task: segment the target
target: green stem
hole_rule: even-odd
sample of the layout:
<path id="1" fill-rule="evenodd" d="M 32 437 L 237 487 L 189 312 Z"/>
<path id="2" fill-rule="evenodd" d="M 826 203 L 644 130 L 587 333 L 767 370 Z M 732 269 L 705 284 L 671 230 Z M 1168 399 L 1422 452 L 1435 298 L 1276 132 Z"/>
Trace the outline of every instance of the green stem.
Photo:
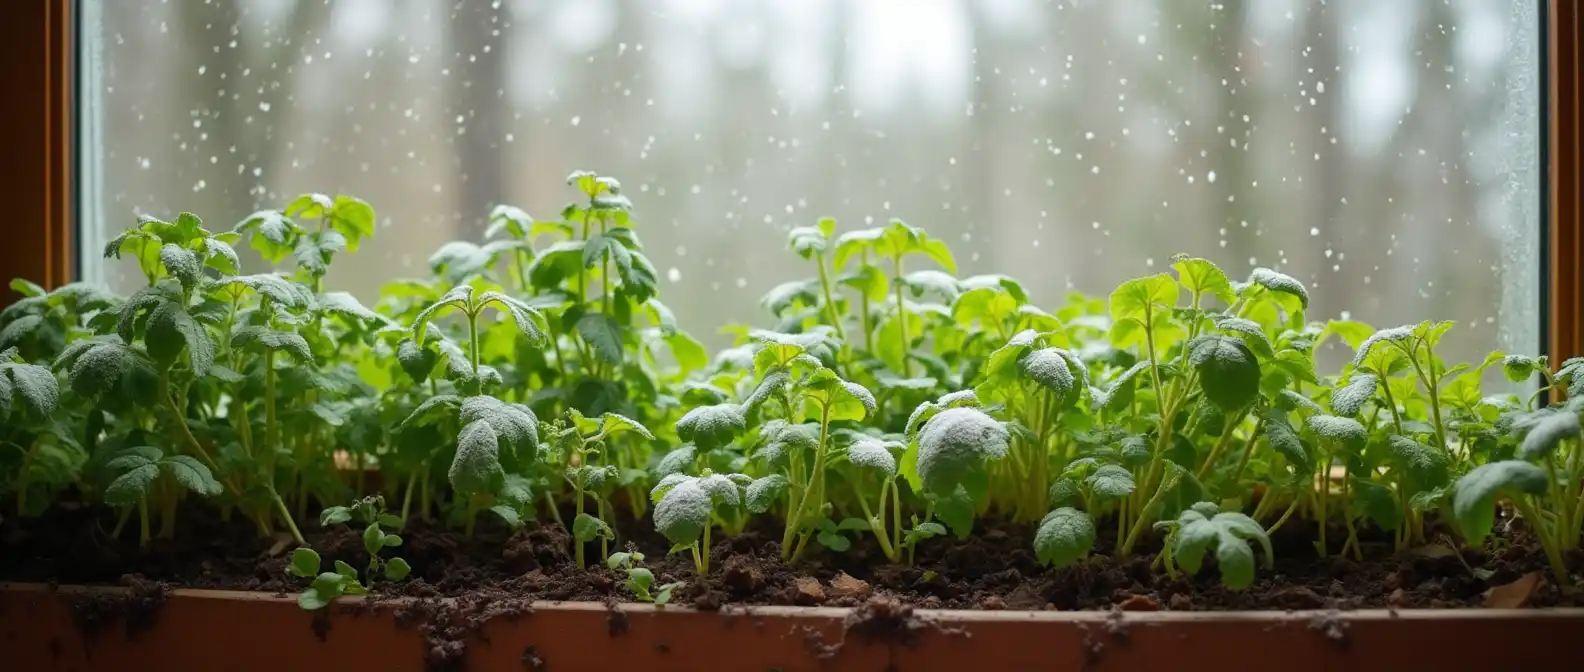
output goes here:
<path id="1" fill-rule="evenodd" d="M 713 518 L 707 520 L 704 528 L 700 564 L 700 577 L 707 576 L 709 572 L 711 534 L 713 526 Z"/>
<path id="2" fill-rule="evenodd" d="M 1138 517 L 1118 553 L 1121 558 L 1126 558 L 1130 556 L 1133 549 L 1142 536 L 1142 531 L 1150 527 L 1148 517 L 1153 514 L 1165 494 L 1166 487 L 1159 487 L 1139 511 Z"/>
<path id="3" fill-rule="evenodd" d="M 139 546 L 143 549 L 147 549 L 150 545 L 151 535 L 148 508 L 146 498 L 139 499 L 138 506 L 140 529 Z"/>
<path id="4" fill-rule="evenodd" d="M 788 513 L 787 530 L 784 534 L 782 549 L 783 561 L 789 562 L 795 560 L 802 547 L 801 542 L 797 549 L 789 551 L 788 545 L 793 535 L 801 531 L 805 512 L 811 501 L 817 506 L 820 500 L 816 494 L 821 488 L 825 463 L 825 447 L 828 439 L 829 405 L 824 405 L 821 410 L 820 431 L 812 472 L 802 497 L 796 507 Z"/>
<path id="5" fill-rule="evenodd" d="M 1214 465 L 1231 441 L 1237 426 L 1242 420 L 1244 416 L 1240 416 L 1235 420 L 1227 421 L 1222 433 L 1217 442 L 1213 447 L 1205 462 L 1195 475 L 1198 479 L 1202 480 L 1210 473 Z"/>
<path id="6" fill-rule="evenodd" d="M 1247 439 L 1238 464 L 1232 476 L 1231 482 L 1235 487 L 1250 460 L 1253 450 L 1259 438 L 1265 422 L 1265 418 L 1262 414 Z"/>
<path id="7" fill-rule="evenodd" d="M 1276 530 L 1280 528 L 1293 514 L 1297 508 L 1301 500 L 1301 496 L 1295 496 L 1292 503 L 1288 507 L 1280 518 L 1269 528 L 1266 531 L 1267 536 L 1274 534 Z"/>
<path id="8" fill-rule="evenodd" d="M 1350 483 L 1345 473 L 1341 490 L 1342 509 L 1341 513 L 1344 520 L 1348 535 L 1343 552 L 1344 556 L 1347 547 L 1352 546 L 1355 560 L 1362 562 L 1362 553 L 1359 544 L 1352 514 L 1348 508 L 1350 501 L 1349 497 Z"/>
<path id="9" fill-rule="evenodd" d="M 1428 392 L 1432 415 L 1432 420 L 1436 435 L 1438 449 L 1445 450 L 1447 446 L 1443 424 L 1440 411 L 1436 381 L 1433 376 L 1426 375 L 1415 358 L 1409 358 Z M 1434 361 L 1433 351 L 1427 347 L 1427 353 L 1433 373 Z"/>
<path id="10" fill-rule="evenodd" d="M 860 323 L 864 338 L 864 343 L 865 351 L 872 353 L 874 350 L 870 321 L 870 302 L 867 291 L 860 290 Z M 869 266 L 867 249 L 862 252 L 862 267 L 868 267 Z"/>
<path id="11" fill-rule="evenodd" d="M 1330 483 L 1330 468 L 1332 460 L 1329 453 L 1322 452 L 1322 459 L 1320 463 L 1320 469 L 1316 509 L 1316 520 L 1319 526 L 1318 540 L 1316 546 L 1322 559 L 1327 557 L 1327 538 L 1328 506 Z"/>
<path id="12" fill-rule="evenodd" d="M 476 519 L 476 514 L 478 510 L 479 499 L 477 495 L 468 495 L 466 507 L 465 532 L 465 537 L 471 540 L 474 534 Z"/>
<path id="13" fill-rule="evenodd" d="M 899 323 L 900 354 L 902 362 L 902 372 L 904 378 L 911 378 L 911 368 L 909 358 L 909 337 L 906 311 L 904 305 L 902 286 L 900 282 L 903 272 L 903 263 L 901 254 L 897 254 L 893 259 L 894 269 L 894 275 L 897 280 L 895 284 L 895 298 Z"/>
<path id="14" fill-rule="evenodd" d="M 865 518 L 869 522 L 872 532 L 881 546 L 882 551 L 890 561 L 896 562 L 897 558 L 895 550 L 891 545 L 886 531 L 884 522 L 887 493 L 890 483 L 883 483 L 879 496 L 878 509 L 880 515 L 875 515 L 862 493 L 858 493 L 857 499 Z"/>
<path id="15" fill-rule="evenodd" d="M 420 471 L 415 469 L 409 476 L 404 492 L 403 501 L 401 509 L 401 519 L 402 523 L 401 528 L 404 529 L 409 517 L 411 502 L 412 504 L 414 492 L 417 488 L 417 481 Z"/>
<path id="16" fill-rule="evenodd" d="M 584 502 L 585 496 L 580 477 L 574 481 L 575 505 L 574 528 L 577 524 L 577 520 L 581 518 L 584 512 Z M 584 551 L 584 544 L 581 539 L 577 539 L 575 531 L 574 532 L 575 559 L 580 570 L 585 568 Z"/>
<path id="17" fill-rule="evenodd" d="M 845 335 L 837 309 L 834 302 L 823 256 L 816 255 L 815 259 L 821 285 L 826 311 L 831 324 L 836 330 L 838 338 L 845 342 Z"/>
<path id="18" fill-rule="evenodd" d="M 1556 538 L 1546 530 L 1546 525 L 1538 509 L 1527 496 L 1520 495 L 1513 499 L 1515 505 L 1526 520 L 1530 521 L 1546 555 L 1550 567 L 1558 581 L 1565 585 L 1569 583 L 1568 573 Z"/>
<path id="19" fill-rule="evenodd" d="M 475 388 L 475 394 L 482 395 L 482 379 L 479 373 L 480 368 L 479 359 L 479 341 L 477 325 L 477 314 L 469 309 L 468 316 L 470 351 L 470 358 Z"/>
<path id="20" fill-rule="evenodd" d="M 1404 434 L 1400 416 L 1394 399 L 1389 387 L 1389 380 L 1383 376 L 1381 382 L 1381 389 L 1385 397 L 1387 407 L 1391 414 L 1397 434 Z"/>
<path id="21" fill-rule="evenodd" d="M 129 506 L 122 509 L 116 525 L 109 536 L 113 539 L 117 539 L 121 534 L 127 522 L 129 521 L 134 508 Z"/>
<path id="22" fill-rule="evenodd" d="M 556 524 L 566 529 L 566 526 L 559 512 L 557 504 L 550 491 L 546 490 L 543 494 L 546 504 L 552 518 Z"/>

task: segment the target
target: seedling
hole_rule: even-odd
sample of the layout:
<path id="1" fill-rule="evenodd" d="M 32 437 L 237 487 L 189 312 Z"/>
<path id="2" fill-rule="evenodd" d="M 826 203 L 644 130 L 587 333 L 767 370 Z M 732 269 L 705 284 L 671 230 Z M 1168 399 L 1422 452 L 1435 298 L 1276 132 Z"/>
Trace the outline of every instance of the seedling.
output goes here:
<path id="1" fill-rule="evenodd" d="M 334 561 L 335 572 L 320 572 L 321 558 L 313 549 L 302 547 L 294 550 L 288 568 L 289 574 L 313 580 L 311 586 L 298 596 L 301 608 L 311 611 L 323 609 L 341 595 L 363 595 L 369 591 L 376 575 L 381 574 L 389 581 L 400 581 L 411 573 L 411 566 L 401 557 L 381 557 L 381 552 L 402 545 L 401 536 L 386 533 L 382 527 L 396 529 L 401 527 L 403 521 L 386 511 L 383 497 L 377 495 L 356 500 L 349 506 L 336 506 L 325 509 L 321 514 L 321 526 L 353 523 L 365 525 L 362 537 L 364 549 L 370 558 L 364 572 L 367 581 L 360 580 L 358 570 L 341 560 Z"/>
<path id="2" fill-rule="evenodd" d="M 687 584 L 681 581 L 671 582 L 654 587 L 655 577 L 649 569 L 642 566 L 644 555 L 636 551 L 614 552 L 607 559 L 607 565 L 610 569 L 624 572 L 627 578 L 627 586 L 637 601 L 653 603 L 658 606 L 663 606 L 669 603 L 673 591 L 683 587 Z"/>

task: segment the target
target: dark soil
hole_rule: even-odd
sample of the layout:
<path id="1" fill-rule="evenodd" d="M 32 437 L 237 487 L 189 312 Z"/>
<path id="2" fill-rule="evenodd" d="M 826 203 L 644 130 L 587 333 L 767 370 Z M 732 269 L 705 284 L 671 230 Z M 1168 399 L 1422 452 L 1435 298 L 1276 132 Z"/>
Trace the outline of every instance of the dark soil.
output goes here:
<path id="1" fill-rule="evenodd" d="M 1170 577 L 1153 567 L 1154 548 L 1124 561 L 1113 558 L 1114 529 L 1104 525 L 1093 557 L 1077 566 L 1055 570 L 1038 565 L 1031 547 L 1033 528 L 991 521 L 978 528 L 970 539 L 938 538 L 922 544 L 915 568 L 888 564 L 871 537 L 863 537 L 845 554 L 816 553 L 794 568 L 779 561 L 779 530 L 758 522 L 737 538 L 718 539 L 711 550 L 712 575 L 700 581 L 687 554 L 668 555 L 665 541 L 644 520 L 619 522 L 620 544 L 642 550 L 658 584 L 681 580 L 688 584 L 673 594 L 673 602 L 712 610 L 734 605 L 808 605 L 859 607 L 846 635 L 906 642 L 924 623 L 913 608 L 1044 610 L 1342 610 L 1362 608 L 1445 608 L 1482 606 L 1485 591 L 1536 571 L 1550 577 L 1543 554 L 1520 524 L 1509 525 L 1482 550 L 1462 550 L 1461 559 L 1444 546 L 1394 557 L 1389 532 L 1360 530 L 1364 561 L 1335 556 L 1346 531 L 1333 529 L 1331 556 L 1321 560 L 1312 545 L 1315 530 L 1294 519 L 1274 535 L 1275 565 L 1259 570 L 1255 585 L 1244 591 L 1224 590 L 1211 566 L 1197 576 Z M 122 584 L 133 589 L 124 597 L 83 598 L 76 611 L 81 629 L 92 632 L 123 615 L 129 633 L 148 626 L 170 586 L 296 593 L 307 583 L 286 574 L 287 544 L 257 537 L 245 520 L 222 521 L 208 508 L 186 510 L 175 540 L 158 540 L 141 552 L 132 533 L 117 541 L 106 536 L 115 523 L 112 512 L 85 508 L 55 510 L 22 526 L 8 518 L 0 529 L 0 580 L 73 584 Z M 613 605 L 608 627 L 613 638 L 626 633 L 626 617 L 613 606 L 631 599 L 622 574 L 605 568 L 597 543 L 586 547 L 589 570 L 577 569 L 568 534 L 558 526 L 543 525 L 515 532 L 481 518 L 475 539 L 416 520 L 401 532 L 405 542 L 398 550 L 413 568 L 412 578 L 395 585 L 377 580 L 374 598 L 411 597 L 397 609 L 399 622 L 424 633 L 432 670 L 458 666 L 466 640 L 491 619 L 529 614 L 535 601 L 593 601 Z M 327 563 L 342 558 L 356 567 L 367 565 L 359 531 L 342 527 L 323 531 L 310 522 L 307 538 Z M 1584 595 L 1547 582 L 1529 599 L 1528 606 L 1584 606 Z M 1584 552 L 1574 551 L 1567 557 L 1571 569 L 1584 571 Z M 524 651 L 524 665 L 530 669 L 546 664 L 535 652 Z M 1491 571 L 1481 580 L 1469 568 Z M 336 609 L 357 610 L 354 602 Z"/>

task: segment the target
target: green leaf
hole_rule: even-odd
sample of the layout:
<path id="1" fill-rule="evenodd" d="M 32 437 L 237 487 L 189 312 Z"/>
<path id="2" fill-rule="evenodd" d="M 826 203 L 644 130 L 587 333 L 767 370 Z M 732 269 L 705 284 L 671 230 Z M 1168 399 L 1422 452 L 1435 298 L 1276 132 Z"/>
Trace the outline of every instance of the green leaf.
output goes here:
<path id="1" fill-rule="evenodd" d="M 0 357 L 0 423 L 6 423 L 18 399 L 36 421 L 49 419 L 59 404 L 59 388 L 54 374 L 46 367 L 37 365 L 11 362 L 8 357 Z"/>
<path id="2" fill-rule="evenodd" d="M 1288 421 L 1288 412 L 1277 409 L 1267 409 L 1264 413 L 1262 431 L 1271 448 L 1279 453 L 1300 473 L 1308 473 L 1311 464 L 1297 433 Z"/>
<path id="3" fill-rule="evenodd" d="M 785 475 L 777 473 L 754 480 L 746 489 L 745 495 L 747 508 L 750 513 L 759 514 L 767 512 L 781 497 L 788 486 L 788 481 Z"/>
<path id="4" fill-rule="evenodd" d="M 1446 449 L 1438 449 L 1405 436 L 1393 435 L 1388 440 L 1396 465 L 1405 471 L 1408 479 L 1409 494 L 1428 489 L 1443 487 L 1449 483 L 1451 476 L 1452 458 Z"/>
<path id="5" fill-rule="evenodd" d="M 379 552 L 384 546 L 384 540 L 385 536 L 379 526 L 371 524 L 365 528 L 362 538 L 365 550 L 370 556 L 377 556 Z"/>
<path id="6" fill-rule="evenodd" d="M 1457 481 L 1453 488 L 1453 515 L 1465 538 L 1471 543 L 1479 543 L 1488 535 L 1494 520 L 1495 509 L 1494 500 L 1499 495 L 1541 495 L 1547 490 L 1548 480 L 1545 470 L 1531 463 L 1519 460 L 1506 460 L 1487 463 L 1476 467 Z"/>
<path id="7" fill-rule="evenodd" d="M 706 526 L 713 507 L 710 495 L 701 486 L 698 479 L 684 476 L 679 482 L 669 488 L 655 505 L 653 516 L 657 531 L 661 532 L 672 544 L 690 544 L 696 542 Z"/>
<path id="8" fill-rule="evenodd" d="M 438 362 L 439 355 L 436 351 L 418 346 L 411 338 L 404 338 L 398 343 L 395 354 L 402 369 L 418 384 L 425 383 Z"/>
<path id="9" fill-rule="evenodd" d="M 923 424 L 918 437 L 917 470 L 925 491 L 943 495 L 950 493 L 972 472 L 984 470 L 986 460 L 1003 458 L 1008 454 L 1010 437 L 1004 425 L 983 412 L 974 408 L 960 407 L 947 409 L 935 415 Z"/>
<path id="10" fill-rule="evenodd" d="M 1309 296 L 1303 284 L 1290 276 L 1265 268 L 1255 268 L 1251 274 L 1249 282 L 1254 285 L 1262 286 L 1268 291 L 1292 296 L 1297 298 L 1301 308 L 1307 309 L 1309 302 Z"/>
<path id="11" fill-rule="evenodd" d="M 499 307 L 512 317 L 517 327 L 535 347 L 542 347 L 547 341 L 544 316 L 538 311 L 517 299 L 495 291 L 485 291 L 476 298 L 476 305 L 479 309 L 488 304 Z M 601 347 L 596 343 L 596 348 Z"/>
<path id="12" fill-rule="evenodd" d="M 159 253 L 160 261 L 170 275 L 178 280 L 183 287 L 190 288 L 195 287 L 202 278 L 202 267 L 196 254 L 192 251 L 175 244 L 164 244 Z"/>
<path id="13" fill-rule="evenodd" d="M 1085 481 L 1095 495 L 1111 499 L 1126 497 L 1134 492 L 1136 486 L 1132 473 L 1127 469 L 1118 465 L 1106 464 L 1098 467 Z"/>
<path id="14" fill-rule="evenodd" d="M 385 567 L 385 573 L 388 580 L 395 581 L 399 581 L 407 577 L 411 572 L 411 567 L 403 558 L 395 557 L 386 562 Z"/>
<path id="15" fill-rule="evenodd" d="M 171 455 L 163 458 L 160 462 L 163 471 L 184 488 L 196 494 L 207 497 L 218 496 L 224 490 L 206 465 L 191 456 L 183 455 Z"/>
<path id="16" fill-rule="evenodd" d="M 953 490 L 935 497 L 936 504 L 935 513 L 951 530 L 958 539 L 967 539 L 971 533 L 977 508 L 977 498 L 962 484 L 958 484 Z M 975 489 L 983 489 L 983 477 L 976 479 L 982 482 Z"/>
<path id="17" fill-rule="evenodd" d="M 1197 370 L 1200 384 L 1207 399 L 1223 410 L 1230 412 L 1242 410 L 1259 396 L 1260 374 L 1259 364 L 1253 353 L 1242 341 L 1231 337 L 1210 334 L 1197 337 L 1188 343 L 1190 364 Z"/>
<path id="18" fill-rule="evenodd" d="M 1532 376 L 1539 366 L 1535 358 L 1522 355 L 1513 354 L 1507 356 L 1502 360 L 1503 372 L 1507 379 L 1515 383 L 1526 381 Z"/>
<path id="19" fill-rule="evenodd" d="M 320 556 L 310 548 L 300 547 L 293 550 L 288 569 L 292 575 L 303 578 L 315 578 L 319 573 L 321 562 Z"/>
<path id="20" fill-rule="evenodd" d="M 108 466 L 113 469 L 125 470 L 113 480 L 103 493 L 103 498 L 106 503 L 117 506 L 136 504 L 147 496 L 150 488 L 159 475 L 160 467 L 155 459 L 151 459 L 145 454 L 123 453 L 122 456 L 110 462 Z"/>
<path id="21" fill-rule="evenodd" d="M 1368 373 L 1354 373 L 1350 378 L 1347 384 L 1337 388 L 1333 391 L 1331 401 L 1332 409 L 1338 416 L 1355 417 L 1362 411 L 1364 404 L 1374 396 L 1378 386 L 1378 376 Z"/>
<path id="22" fill-rule="evenodd" d="M 320 521 L 322 527 L 328 527 L 333 525 L 346 523 L 352 519 L 352 513 L 351 509 L 345 506 L 333 506 L 325 509 L 321 512 Z"/>
<path id="23" fill-rule="evenodd" d="M 1518 455 L 1522 458 L 1528 460 L 1548 458 L 1564 440 L 1572 439 L 1577 440 L 1581 438 L 1579 417 L 1575 412 L 1565 411 L 1549 413 L 1529 430 L 1519 448 Z"/>
<path id="24" fill-rule="evenodd" d="M 1201 567 L 1205 553 L 1214 545 L 1223 585 L 1232 590 L 1242 590 L 1252 585 L 1256 566 L 1256 555 L 1248 542 L 1252 539 L 1261 543 L 1267 568 L 1273 565 L 1272 544 L 1260 524 L 1244 514 L 1232 512 L 1215 513 L 1212 517 L 1206 517 L 1205 512 L 1218 508 L 1212 503 L 1202 502 L 1181 513 L 1177 521 L 1176 542 L 1173 552 L 1174 560 L 1190 574 L 1196 574 Z"/>
<path id="25" fill-rule="evenodd" d="M 822 531 L 817 534 L 816 541 L 829 550 L 839 553 L 847 551 L 851 545 L 851 540 L 838 532 L 828 531 Z"/>
<path id="26" fill-rule="evenodd" d="M 796 227 L 789 231 L 787 240 L 790 249 L 804 259 L 810 259 L 823 253 L 826 249 L 830 235 L 823 225 L 830 218 L 823 218 L 819 227 Z"/>
<path id="27" fill-rule="evenodd" d="M 1167 274 L 1163 274 L 1129 280 L 1121 284 L 1110 296 L 1110 312 L 1112 319 L 1118 321 L 1128 318 L 1146 320 L 1148 316 L 1164 311 L 1169 311 L 1176 306 L 1180 291 L 1178 283 Z"/>
<path id="28" fill-rule="evenodd" d="M 602 536 L 608 539 L 614 538 L 614 533 L 604 521 L 587 513 L 581 513 L 574 521 L 573 530 L 575 540 L 580 543 L 589 543 Z"/>
<path id="29" fill-rule="evenodd" d="M 1368 480 L 1356 477 L 1349 477 L 1352 494 L 1350 506 L 1351 515 L 1367 517 L 1383 530 L 1396 530 L 1402 525 L 1402 507 L 1391 489 Z"/>
<path id="30" fill-rule="evenodd" d="M 447 476 L 455 489 L 464 494 L 483 494 L 492 492 L 505 480 L 505 474 L 499 459 L 499 436 L 489 422 L 481 420 L 464 425 L 458 440 L 458 449 Z"/>
<path id="31" fill-rule="evenodd" d="M 684 441 L 693 443 L 706 451 L 724 447 L 746 430 L 746 420 L 743 407 L 737 404 L 725 403 L 694 408 L 677 421 L 675 428 L 679 437 Z"/>
<path id="32" fill-rule="evenodd" d="M 231 344 L 232 348 L 255 349 L 253 348 L 287 353 L 302 363 L 311 364 L 316 360 L 305 338 L 296 332 L 276 330 L 261 326 L 251 325 L 239 329 L 232 337 Z"/>
<path id="33" fill-rule="evenodd" d="M 109 391 L 119 385 L 124 377 L 140 365 L 140 354 L 115 336 L 100 336 L 91 339 L 74 343 L 63 352 L 56 362 L 56 367 L 68 367 L 68 382 L 73 391 L 82 396 L 92 398 Z"/>
<path id="34" fill-rule="evenodd" d="M 621 364 L 623 357 L 623 327 L 611 317 L 603 313 L 587 313 L 576 321 L 576 329 L 579 334 L 593 349 L 598 358 L 611 364 Z"/>
<path id="35" fill-rule="evenodd" d="M 1267 359 L 1275 357 L 1275 351 L 1262 327 L 1254 321 L 1242 318 L 1232 317 L 1224 317 L 1216 320 L 1216 328 L 1229 332 L 1243 340 L 1246 345 L 1258 355 Z"/>
<path id="36" fill-rule="evenodd" d="M 1237 297 L 1226 274 L 1213 263 L 1207 260 L 1196 258 L 1182 258 L 1171 265 L 1179 273 L 1179 281 L 1191 294 L 1212 296 L 1229 306 L 1235 302 Z"/>
<path id="37" fill-rule="evenodd" d="M 1029 352 L 1021 358 L 1019 363 L 1024 373 L 1040 385 L 1054 393 L 1058 399 L 1065 399 L 1074 391 L 1075 379 L 1061 348 L 1045 348 Z"/>
<path id="38" fill-rule="evenodd" d="M 1367 438 L 1366 431 L 1358 421 L 1348 418 L 1326 415 L 1315 415 L 1307 419 L 1307 426 L 1315 435 L 1324 440 L 1353 451 L 1357 451 L 1362 448 Z"/>
<path id="39" fill-rule="evenodd" d="M 1093 521 L 1088 515 L 1073 508 L 1063 507 L 1049 512 L 1039 525 L 1034 542 L 1034 548 L 1040 563 L 1060 568 L 1066 567 L 1088 556 L 1092 549 L 1096 538 L 1096 529 Z"/>
<path id="40" fill-rule="evenodd" d="M 904 450 L 905 446 L 899 442 L 883 440 L 879 438 L 865 435 L 855 440 L 847 446 L 847 456 L 850 462 L 856 466 L 878 470 L 889 480 L 896 475 L 897 464 L 895 453 Z"/>

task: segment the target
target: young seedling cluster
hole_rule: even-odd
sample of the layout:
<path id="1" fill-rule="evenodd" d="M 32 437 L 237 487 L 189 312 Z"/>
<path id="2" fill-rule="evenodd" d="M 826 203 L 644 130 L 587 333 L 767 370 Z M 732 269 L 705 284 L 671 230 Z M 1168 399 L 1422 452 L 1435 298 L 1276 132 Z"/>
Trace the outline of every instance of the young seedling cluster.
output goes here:
<path id="1" fill-rule="evenodd" d="M 0 312 L 0 486 L 21 517 L 36 516 L 66 492 L 109 507 L 122 529 L 135 514 L 144 546 L 174 535 L 181 502 L 200 499 L 266 535 L 285 529 L 302 545 L 299 522 L 311 507 L 335 503 L 321 523 L 359 522 L 371 540 L 366 578 L 405 576 L 406 564 L 379 556 L 408 518 L 463 530 L 562 524 L 580 568 L 591 551 L 628 575 L 635 598 L 667 599 L 637 555 L 609 552 L 625 519 L 644 519 L 707 575 L 715 541 L 742 534 L 755 517 L 769 521 L 784 560 L 873 549 L 884 562 L 914 564 L 918 549 L 948 535 L 965 538 L 987 517 L 1029 525 L 1035 558 L 1061 568 L 1103 551 L 1122 557 L 1149 551 L 1168 574 L 1212 565 L 1228 588 L 1247 588 L 1271 559 L 1269 535 L 1284 526 L 1312 531 L 1316 556 L 1364 556 L 1361 531 L 1385 531 L 1397 553 L 1455 534 L 1457 544 L 1485 544 L 1499 510 L 1512 510 L 1545 551 L 1558 581 L 1572 582 L 1563 560 L 1584 531 L 1584 361 L 1494 353 L 1477 364 L 1449 364 L 1436 351 L 1451 322 L 1428 322 L 1378 330 L 1360 322 L 1310 320 L 1308 290 L 1295 278 L 1261 267 L 1237 282 L 1206 258 L 1174 257 L 1170 271 L 1126 281 L 1106 298 L 1073 293 L 1044 308 L 1007 275 L 959 276 L 948 245 L 903 221 L 843 232 L 830 218 L 789 231 L 787 247 L 808 265 L 808 277 L 776 285 L 763 297 L 766 324 L 728 326 L 734 344 L 710 356 L 660 300 L 655 271 L 638 238 L 638 218 L 616 179 L 580 171 L 568 177 L 577 199 L 546 221 L 507 205 L 493 210 L 484 242 L 448 242 L 431 256 L 429 277 L 390 281 L 371 306 L 325 287 L 332 262 L 374 232 L 372 209 L 353 197 L 308 195 L 216 234 L 191 215 L 141 221 L 106 247 L 106 256 L 134 261 L 148 284 L 128 297 L 82 283 L 49 290 L 17 280 L 21 299 Z M 316 554 L 299 549 L 292 571 L 315 580 L 305 606 L 367 589 L 350 566 L 320 574 Z M 1339 345 L 1355 353 L 1338 371 L 1318 371 L 1316 354 Z M 1534 387 L 1522 395 L 1489 393 L 1481 383 L 1497 375 Z M 244 275 L 233 245 L 246 244 L 271 268 Z M 1095 547 L 1108 525 L 1117 543 Z"/>

